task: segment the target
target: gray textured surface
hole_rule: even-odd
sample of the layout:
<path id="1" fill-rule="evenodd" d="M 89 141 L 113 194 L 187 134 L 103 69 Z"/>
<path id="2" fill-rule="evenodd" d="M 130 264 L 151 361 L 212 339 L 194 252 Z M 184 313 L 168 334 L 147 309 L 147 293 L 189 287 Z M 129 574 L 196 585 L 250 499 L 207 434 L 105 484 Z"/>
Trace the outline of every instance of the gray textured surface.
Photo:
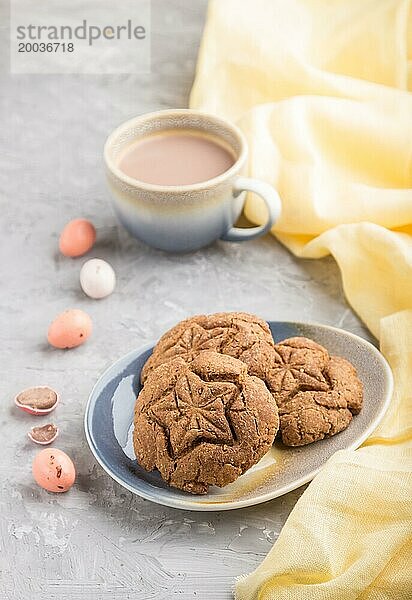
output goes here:
<path id="1" fill-rule="evenodd" d="M 178 319 L 197 312 L 236 309 L 252 311 L 272 319 L 312 320 L 340 326 L 360 334 L 366 334 L 344 301 L 339 274 L 333 260 L 297 261 L 271 237 L 242 245 L 222 243 L 188 256 L 167 256 L 138 244 L 116 226 L 102 174 L 101 151 L 106 134 L 118 123 L 146 110 L 186 105 L 204 18 L 205 0 L 157 0 L 153 2 L 153 62 L 150 76 L 8 76 L 7 53 L 3 52 L 0 97 L 2 117 L 0 163 L 1 222 L 0 232 L 1 312 L 0 345 L 1 399 L 0 600 L 39 600 L 44 598 L 69 600 L 198 598 L 229 599 L 235 576 L 251 571 L 270 549 L 302 489 L 259 507 L 222 514 L 197 514 L 160 507 L 133 496 L 112 482 L 95 463 L 86 445 L 82 425 L 83 411 L 89 390 L 102 370 L 120 355 L 153 338 Z M 63 399 L 53 418 L 62 429 L 58 445 L 72 456 L 79 471 L 76 486 L 66 495 L 51 495 L 35 486 L 31 476 L 31 461 L 36 449 L 25 436 L 35 419 L 13 408 L 12 396 L 22 388 L 44 382 L 59 389 Z M 69 260 L 57 255 L 57 234 L 68 219 L 82 215 L 92 218 L 98 228 L 98 242 L 92 254 L 109 260 L 117 271 L 118 285 L 114 296 L 97 303 L 84 297 L 78 287 L 78 270 L 85 259 Z M 65 353 L 47 347 L 45 336 L 50 318 L 67 307 L 81 307 L 91 314 L 96 329 L 86 346 Z"/>

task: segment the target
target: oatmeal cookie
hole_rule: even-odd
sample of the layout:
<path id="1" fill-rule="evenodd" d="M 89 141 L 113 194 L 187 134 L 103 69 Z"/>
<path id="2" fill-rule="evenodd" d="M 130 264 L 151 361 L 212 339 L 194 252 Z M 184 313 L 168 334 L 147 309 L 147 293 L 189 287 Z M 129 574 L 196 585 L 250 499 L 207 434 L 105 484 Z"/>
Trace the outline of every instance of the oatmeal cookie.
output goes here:
<path id="1" fill-rule="evenodd" d="M 170 360 L 150 372 L 136 402 L 134 424 L 134 447 L 138 463 L 149 472 L 157 468 L 163 479 L 173 486 L 195 494 L 207 493 L 209 485 L 224 486 L 232 482 L 259 460 L 271 447 L 278 429 L 279 422 L 277 408 L 273 396 L 259 378 L 248 375 L 246 365 L 238 359 L 211 351 L 201 352 L 190 364 L 179 357 Z"/>
<path id="2" fill-rule="evenodd" d="M 251 351 L 257 343 L 273 348 L 274 342 L 268 324 L 257 316 L 246 313 L 233 312 L 200 315 L 184 320 L 163 335 L 155 347 L 152 354 L 142 369 L 141 378 L 143 384 L 150 373 L 156 367 L 177 357 L 181 358 L 187 362 L 191 362 L 201 352 L 205 350 L 211 350 L 243 360 L 243 356 L 246 351 Z"/>
<path id="3" fill-rule="evenodd" d="M 281 438 L 285 445 L 296 446 L 304 445 L 334 435 L 347 427 L 352 419 L 352 415 L 358 413 L 362 407 L 363 390 L 355 368 L 345 359 L 329 355 L 326 349 L 308 338 L 294 337 L 275 344 L 273 348 L 255 346 L 252 350 L 247 352 L 243 358 L 248 365 L 249 373 L 257 376 L 264 380 L 267 386 L 274 396 L 279 409 Z"/>

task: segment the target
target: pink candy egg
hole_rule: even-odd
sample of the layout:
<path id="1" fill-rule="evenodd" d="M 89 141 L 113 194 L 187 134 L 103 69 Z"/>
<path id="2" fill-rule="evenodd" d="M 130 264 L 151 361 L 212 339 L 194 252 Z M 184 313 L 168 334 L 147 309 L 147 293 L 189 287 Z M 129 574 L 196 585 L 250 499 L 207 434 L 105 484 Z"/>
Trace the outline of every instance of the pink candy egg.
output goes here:
<path id="1" fill-rule="evenodd" d="M 61 233 L 59 241 L 59 248 L 62 254 L 69 257 L 76 257 L 81 256 L 89 251 L 95 243 L 96 235 L 96 231 L 92 223 L 85 219 L 76 219 L 71 221 L 66 225 Z"/>
<path id="2" fill-rule="evenodd" d="M 54 347 L 63 349 L 76 347 L 84 343 L 90 336 L 92 329 L 92 321 L 88 314 L 79 309 L 69 309 L 58 315 L 50 325 L 48 331 L 48 342 Z"/>
<path id="3" fill-rule="evenodd" d="M 60 493 L 68 491 L 72 486 L 75 480 L 75 468 L 73 463 L 69 456 L 62 451 L 56 448 L 51 448 L 40 451 L 35 457 L 33 461 L 32 468 L 33 476 L 37 484 L 48 491 Z"/>

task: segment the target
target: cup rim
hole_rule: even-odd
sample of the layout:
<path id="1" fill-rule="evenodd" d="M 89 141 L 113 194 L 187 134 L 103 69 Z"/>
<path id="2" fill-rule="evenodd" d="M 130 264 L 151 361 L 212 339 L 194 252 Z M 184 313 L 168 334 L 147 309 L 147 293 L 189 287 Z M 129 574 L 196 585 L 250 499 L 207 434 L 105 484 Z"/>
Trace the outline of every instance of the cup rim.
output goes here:
<path id="1" fill-rule="evenodd" d="M 106 166 L 111 173 L 124 183 L 130 186 L 152 192 L 178 193 L 190 191 L 197 191 L 209 188 L 219 184 L 229 178 L 237 172 L 240 165 L 246 160 L 247 154 L 247 143 L 245 137 L 239 128 L 230 121 L 207 112 L 194 109 L 165 109 L 141 114 L 122 123 L 111 132 L 107 138 L 104 147 L 104 158 Z M 109 154 L 112 145 L 119 135 L 131 127 L 143 122 L 163 115 L 176 116 L 181 114 L 191 114 L 206 117 L 225 127 L 230 130 L 239 141 L 240 149 L 240 154 L 231 167 L 216 177 L 198 183 L 182 185 L 161 185 L 148 183 L 131 177 L 125 174 L 115 163 Z"/>

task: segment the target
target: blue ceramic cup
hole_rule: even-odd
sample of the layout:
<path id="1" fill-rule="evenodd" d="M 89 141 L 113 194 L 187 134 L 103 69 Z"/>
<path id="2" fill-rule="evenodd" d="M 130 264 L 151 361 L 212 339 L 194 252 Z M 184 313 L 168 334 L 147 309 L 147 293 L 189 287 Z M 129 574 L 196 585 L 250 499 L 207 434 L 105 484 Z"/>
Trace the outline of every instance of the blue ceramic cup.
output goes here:
<path id="1" fill-rule="evenodd" d="M 118 127 L 107 139 L 104 150 L 104 156 L 108 183 L 113 197 L 115 211 L 120 221 L 131 234 L 151 246 L 170 252 L 184 252 L 196 250 L 218 239 L 235 242 L 246 241 L 263 235 L 269 231 L 280 214 L 281 206 L 279 195 L 272 186 L 264 182 L 244 176 L 247 158 L 247 143 L 241 131 L 230 122 L 212 115 L 189 109 L 178 109 L 148 113 L 128 121 Z M 171 129 L 193 129 L 221 139 L 223 144 L 230 147 L 235 158 L 234 164 L 224 173 L 207 181 L 190 185 L 172 186 L 153 185 L 131 178 L 119 169 L 119 161 L 127 147 L 138 139 L 162 131 Z M 253 192 L 262 198 L 266 205 L 268 214 L 267 222 L 263 225 L 251 228 L 237 228 L 234 224 L 242 211 L 247 191 Z"/>

